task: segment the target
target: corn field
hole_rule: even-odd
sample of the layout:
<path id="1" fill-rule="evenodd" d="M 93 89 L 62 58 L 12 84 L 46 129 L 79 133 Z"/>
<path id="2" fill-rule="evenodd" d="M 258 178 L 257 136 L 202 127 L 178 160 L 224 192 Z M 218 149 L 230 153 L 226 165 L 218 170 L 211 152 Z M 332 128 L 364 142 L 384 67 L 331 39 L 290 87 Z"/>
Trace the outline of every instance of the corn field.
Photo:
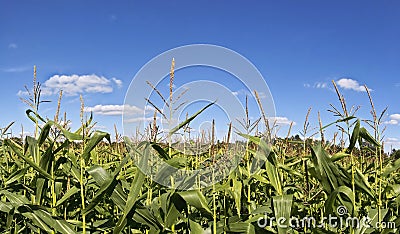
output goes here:
<path id="1" fill-rule="evenodd" d="M 357 108 L 348 108 L 344 98 L 333 82 L 338 98 L 338 107 L 332 104 L 330 110 L 337 120 L 330 124 L 317 123 L 317 132 L 313 133 L 308 120 L 311 110 L 305 117 L 304 126 L 301 136 L 292 137 L 289 130 L 287 137 L 278 137 L 271 134 L 274 124 L 261 116 L 259 120 L 252 123 L 246 115 L 241 124 L 247 131 L 238 133 L 246 140 L 233 142 L 229 140 L 233 131 L 230 127 L 224 141 L 218 142 L 212 133 L 207 151 L 196 155 L 175 149 L 170 140 L 159 137 L 156 122 L 149 124 L 149 130 L 143 137 L 135 139 L 122 138 L 117 132 L 113 135 L 94 129 L 95 123 L 92 116 L 84 118 L 82 101 L 81 126 L 77 129 L 70 129 L 68 120 L 58 116 L 62 93 L 53 119 L 43 118 L 39 112 L 41 86 L 35 79 L 33 88 L 28 99 L 24 100 L 28 105 L 26 117 L 30 119 L 35 129 L 35 134 L 22 138 L 7 134 L 12 124 L 2 123 L 0 147 L 0 232 L 6 233 L 217 233 L 398 233 L 400 222 L 400 160 L 384 154 L 381 124 L 385 111 L 376 111 L 370 94 L 367 90 L 371 108 L 371 120 L 363 120 L 357 116 Z M 172 188 L 161 185 L 138 169 L 136 162 L 145 164 L 149 154 L 158 156 L 175 168 L 198 168 L 227 154 L 231 161 L 239 157 L 238 166 L 223 179 L 207 187 L 189 190 L 198 182 L 195 178 L 177 182 L 161 173 L 157 176 L 178 184 Z M 344 218 L 351 217 L 356 218 L 369 217 L 369 226 L 343 225 L 291 225 L 290 217 L 313 217 L 318 224 L 330 215 Z M 209 106 L 207 106 L 175 127 L 178 132 L 188 127 L 193 119 Z M 325 139 L 324 132 L 329 128 L 337 132 L 334 139 Z M 254 131 L 259 124 L 270 130 L 260 134 Z M 252 170 L 259 159 L 266 162 L 256 170 Z M 199 139 L 193 137 L 192 144 L 200 144 Z M 316 133 L 322 140 L 313 140 Z M 339 208 L 346 210 L 338 215 Z"/>

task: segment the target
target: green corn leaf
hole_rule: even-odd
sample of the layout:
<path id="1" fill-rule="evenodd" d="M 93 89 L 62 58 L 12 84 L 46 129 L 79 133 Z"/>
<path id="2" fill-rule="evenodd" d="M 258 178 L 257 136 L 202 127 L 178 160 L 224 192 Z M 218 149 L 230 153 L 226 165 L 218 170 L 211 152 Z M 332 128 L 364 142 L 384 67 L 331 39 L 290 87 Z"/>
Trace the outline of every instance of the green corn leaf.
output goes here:
<path id="1" fill-rule="evenodd" d="M 14 172 L 6 179 L 5 184 L 6 185 L 8 185 L 16 181 L 17 181 L 24 176 L 26 172 L 29 167 L 25 167 L 25 168 L 20 169 Z"/>
<path id="2" fill-rule="evenodd" d="M 64 203 L 66 201 L 72 196 L 76 194 L 81 190 L 75 186 L 74 186 L 68 190 L 63 196 L 60 200 L 57 201 L 56 206 L 57 207 Z"/>
<path id="3" fill-rule="evenodd" d="M 70 141 L 78 140 L 82 140 L 83 136 L 77 133 L 73 133 L 63 128 L 60 124 L 56 123 L 53 121 L 49 120 L 47 123 L 47 124 L 56 126 L 59 130 L 60 129 L 64 136 Z"/>
<path id="4" fill-rule="evenodd" d="M 274 212 L 276 220 L 282 225 L 278 225 L 278 233 L 281 234 L 287 233 L 287 231 L 289 227 L 289 222 L 291 215 L 291 210 L 293 199 L 293 195 L 282 195 L 280 196 L 274 196 L 273 199 Z M 281 221 L 278 220 L 280 219 Z"/>
<path id="5" fill-rule="evenodd" d="M 341 159 L 349 156 L 351 155 L 343 152 L 339 152 L 337 153 L 333 155 L 332 154 L 331 161 L 334 162 L 341 160 Z"/>
<path id="6" fill-rule="evenodd" d="M 346 152 L 349 153 L 351 153 L 356 144 L 357 140 L 359 139 L 360 127 L 360 120 L 358 119 L 352 133 L 350 141 L 350 144 Z"/>
<path id="7" fill-rule="evenodd" d="M 24 161 L 36 170 L 42 175 L 48 179 L 52 180 L 53 179 L 51 175 L 49 174 L 39 166 L 30 159 L 22 154 L 21 152 L 13 141 L 9 139 L 6 139 L 5 142 L 13 151 L 13 152 L 17 154 L 17 156 L 24 160 Z"/>
<path id="8" fill-rule="evenodd" d="M 53 162 L 54 158 L 54 155 L 52 150 L 53 148 L 53 144 L 55 143 L 51 143 L 41 157 L 39 162 L 39 166 L 44 170 L 48 172 L 50 172 L 51 166 Z"/>
<path id="9" fill-rule="evenodd" d="M 48 180 L 44 178 L 40 177 L 41 178 L 37 178 L 36 183 L 36 191 L 35 198 L 36 204 L 41 205 L 42 199 L 43 194 L 47 194 L 46 193 L 48 189 L 47 182 Z"/>
<path id="10" fill-rule="evenodd" d="M 39 122 L 39 120 L 42 122 L 46 122 L 40 115 L 36 114 L 33 110 L 29 109 L 27 110 L 26 111 L 26 115 L 27 115 L 29 119 L 31 119 L 34 123 Z M 30 115 L 32 114 L 35 116 Z"/>
<path id="11" fill-rule="evenodd" d="M 357 168 L 356 167 L 355 182 L 357 188 L 363 190 L 365 194 L 369 195 L 370 198 L 374 200 L 376 200 L 376 196 L 374 195 L 372 191 L 373 191 L 371 186 L 368 181 L 367 176 L 366 176 Z"/>
<path id="12" fill-rule="evenodd" d="M 39 153 L 37 140 L 33 137 L 29 136 L 26 136 L 25 141 L 26 139 L 26 143 L 24 146 L 24 153 L 25 155 L 28 149 L 31 156 L 32 156 L 33 160 L 35 163 L 39 163 L 40 157 L 41 156 L 37 154 Z"/>
<path id="13" fill-rule="evenodd" d="M 25 196 L 13 193 L 6 190 L 0 190 L 0 194 L 5 195 L 12 205 L 16 208 L 23 205 L 28 204 L 30 203 Z"/>
<path id="14" fill-rule="evenodd" d="M 168 209 L 168 210 L 166 214 L 165 221 L 165 226 L 170 227 L 175 224 L 183 211 L 187 210 L 187 206 L 186 202 L 179 194 L 175 193 L 168 195 L 167 203 Z"/>
<path id="15" fill-rule="evenodd" d="M 381 175 L 383 177 L 387 177 L 400 168 L 400 158 L 396 160 L 385 167 Z"/>
<path id="16" fill-rule="evenodd" d="M 205 110 L 214 104 L 215 104 L 215 102 L 211 102 L 213 103 L 210 103 L 197 112 L 195 114 L 188 118 L 184 121 L 174 128 L 169 132 L 169 135 L 172 135 L 180 129 L 189 123 Z"/>
<path id="17" fill-rule="evenodd" d="M 42 127 L 41 132 L 38 139 L 38 145 L 40 146 L 44 143 L 48 136 L 51 128 L 51 124 L 49 123 L 47 123 Z"/>
<path id="18" fill-rule="evenodd" d="M 399 196 L 400 194 L 400 184 L 390 184 L 385 188 L 385 192 L 387 193 L 392 192 L 395 196 Z"/>
<path id="19" fill-rule="evenodd" d="M 326 209 L 328 214 L 333 214 L 334 212 L 335 202 L 339 199 L 341 203 L 341 205 L 344 205 L 347 209 L 349 213 L 350 214 L 351 214 L 353 209 L 352 205 L 355 199 L 353 195 L 352 191 L 349 187 L 345 186 L 341 186 L 337 188 L 329 195 L 329 196 L 325 204 Z M 344 195 L 348 198 L 348 202 L 344 202 L 344 201 L 340 195 L 342 194 Z"/>
<path id="20" fill-rule="evenodd" d="M 133 216 L 133 220 L 137 222 L 145 225 L 151 228 L 149 233 L 158 233 L 163 229 L 163 225 L 159 223 L 157 219 L 154 215 L 154 214 L 149 211 L 149 209 L 139 207 L 135 209 L 135 212 Z"/>
<path id="21" fill-rule="evenodd" d="M 276 156 L 274 152 L 271 152 L 268 156 L 267 160 L 265 163 L 266 172 L 270 181 L 271 184 L 275 189 L 278 195 L 282 195 L 283 194 L 281 182 L 279 174 L 277 169 L 276 162 Z"/>
<path id="22" fill-rule="evenodd" d="M 209 216 L 207 217 L 212 217 L 212 212 L 210 208 L 208 207 L 206 199 L 202 193 L 201 194 L 200 190 L 189 190 L 191 191 L 186 191 L 178 192 L 179 195 L 185 200 L 187 204 L 194 207 L 205 215 Z"/>
<path id="23" fill-rule="evenodd" d="M 333 190 L 340 186 L 340 185 L 344 184 L 343 177 L 337 165 L 332 162 L 330 157 L 324 149 L 320 143 L 311 147 L 312 158 L 312 162 L 314 165 L 314 169 L 309 169 L 310 174 L 320 181 L 321 185 L 328 194 Z"/>
<path id="24" fill-rule="evenodd" d="M 175 157 L 165 161 L 166 163 L 167 164 L 163 164 L 158 170 L 156 175 L 155 176 L 155 181 L 168 180 L 173 173 L 175 173 L 178 169 L 183 168 L 186 166 L 188 161 L 187 158 L 179 157 Z"/>
<path id="25" fill-rule="evenodd" d="M 113 192 L 118 182 L 117 177 L 123 166 L 125 165 L 129 158 L 125 157 L 114 172 L 112 177 L 107 179 L 106 180 L 101 186 L 99 190 L 97 191 L 89 205 L 87 206 L 85 210 L 85 214 L 91 211 L 101 200 L 106 194 L 109 195 Z"/>
<path id="26" fill-rule="evenodd" d="M 137 198 L 144 183 L 145 177 L 144 173 L 139 169 L 137 171 L 136 169 L 136 174 L 130 188 L 123 214 L 123 216 L 119 219 L 117 224 L 114 230 L 114 233 L 120 233 L 125 226 L 127 222 L 127 217 L 131 211 L 132 211 L 137 200 Z M 139 162 L 140 166 L 139 168 L 143 168 L 147 163 L 148 159 L 150 155 L 149 143 L 145 143 L 144 146 L 141 157 L 141 161 Z M 127 142 L 127 144 L 132 144 L 128 142 Z"/>
<path id="27" fill-rule="evenodd" d="M 86 145 L 84 150 L 82 154 L 83 159 L 84 157 L 85 163 L 88 163 L 90 157 L 90 153 L 98 144 L 101 141 L 105 138 L 106 139 L 111 143 L 110 134 L 100 131 L 96 131 L 91 137 L 89 141 Z"/>
<path id="28" fill-rule="evenodd" d="M 39 209 L 37 210 L 33 210 L 33 213 L 38 216 L 42 220 L 50 227 L 52 227 L 55 231 L 63 234 L 67 234 L 76 233 L 76 232 L 72 226 L 72 225 L 65 221 L 66 220 L 57 219 L 53 217 L 47 212 L 43 210 Z"/>
<path id="29" fill-rule="evenodd" d="M 6 213 L 10 213 L 10 212 L 13 208 L 13 206 L 8 202 L 6 202 L 0 201 L 0 211 Z"/>
<path id="30" fill-rule="evenodd" d="M 262 139 L 258 137 L 254 137 L 246 134 L 237 133 L 240 135 L 245 138 L 249 139 L 252 142 L 258 145 L 259 147 L 258 151 L 256 153 L 256 157 L 260 160 L 265 161 L 265 166 L 266 170 L 265 171 L 268 177 L 270 183 L 274 188 L 278 196 L 283 194 L 282 187 L 282 183 L 279 175 L 278 168 L 278 164 L 276 159 L 276 155 L 272 150 L 271 152 L 271 148 L 267 143 L 267 142 Z"/>
<path id="31" fill-rule="evenodd" d="M 54 161 L 54 155 L 52 150 L 54 142 L 52 142 L 48 147 L 41 157 L 40 160 L 39 164 L 40 168 L 41 168 L 48 173 L 50 173 L 53 161 Z M 48 189 L 47 184 L 47 179 L 43 178 L 37 178 L 36 187 L 36 192 L 35 199 L 37 203 L 37 204 L 41 204 L 42 199 L 42 195 L 46 193 Z"/>
<path id="32" fill-rule="evenodd" d="M 372 227 L 365 230 L 367 230 L 366 233 L 376 233 L 377 229 L 378 225 L 384 223 L 383 220 L 388 212 L 388 209 L 380 209 L 381 215 L 381 220 L 379 220 L 378 209 L 371 209 L 371 207 L 368 211 L 368 218 L 370 218 L 370 224 L 368 224 Z M 393 229 L 389 228 L 385 229 L 381 232 L 379 233 L 385 233 L 386 230 L 393 231 Z M 386 232 L 389 233 L 394 233 L 392 232 Z"/>
<path id="33" fill-rule="evenodd" d="M 48 233 L 52 233 L 52 229 L 36 214 L 31 211 L 26 211 L 24 212 L 19 212 L 23 214 L 22 215 L 31 220 L 34 225 L 39 228 Z"/>
<path id="34" fill-rule="evenodd" d="M 105 169 L 100 166 L 91 166 L 93 167 L 89 168 L 87 172 L 93 177 L 99 187 L 103 186 L 103 184 L 111 179 L 112 177 Z M 126 194 L 123 190 L 122 186 L 118 183 L 115 187 L 115 188 L 110 197 L 113 201 L 119 208 L 123 210 L 126 204 L 127 195 Z"/>
<path id="35" fill-rule="evenodd" d="M 80 126 L 81 127 L 72 134 L 81 135 L 82 132 L 84 128 L 88 128 L 90 125 L 93 119 L 93 113 L 91 110 L 90 115 L 90 116 L 86 123 Z"/>
<path id="36" fill-rule="evenodd" d="M 346 122 L 355 118 L 357 117 L 351 116 L 347 117 L 346 117 L 342 119 L 340 119 L 336 121 L 322 127 L 321 130 L 328 128 L 328 127 L 337 123 L 344 122 Z"/>
<path id="37" fill-rule="evenodd" d="M 380 145 L 371 135 L 363 126 L 362 128 L 360 128 L 359 132 L 359 136 L 365 140 L 366 141 L 375 146 L 378 146 L 379 148 Z"/>
<path id="38" fill-rule="evenodd" d="M 135 203 L 136 203 L 136 199 L 139 194 L 139 193 L 144 182 L 145 176 L 140 170 L 137 170 L 137 172 L 135 178 L 132 183 L 130 191 L 128 195 L 127 202 L 124 211 L 123 215 L 119 220 L 114 230 L 114 233 L 120 233 L 125 226 L 126 224 L 126 219 L 128 215 L 134 207 Z"/>
<path id="39" fill-rule="evenodd" d="M 233 184 L 232 191 L 236 206 L 236 211 L 239 217 L 240 217 L 241 212 L 241 208 L 242 188 L 242 183 L 235 178 L 231 181 L 233 181 Z"/>
<path id="40" fill-rule="evenodd" d="M 165 160 L 167 160 L 171 159 L 168 153 L 161 147 L 157 144 L 156 143 L 152 143 L 151 146 L 154 147 L 152 148 L 156 150 L 161 157 L 162 158 Z"/>
<path id="41" fill-rule="evenodd" d="M 236 233 L 251 234 L 255 234 L 255 230 L 254 226 L 250 223 L 244 222 L 237 222 L 233 223 L 228 223 L 226 230 L 227 231 L 231 233 Z"/>
<path id="42" fill-rule="evenodd" d="M 204 231 L 201 225 L 194 221 L 190 219 L 189 220 L 189 224 L 190 232 L 194 234 L 198 234 L 196 233 L 200 234 L 204 233 Z"/>

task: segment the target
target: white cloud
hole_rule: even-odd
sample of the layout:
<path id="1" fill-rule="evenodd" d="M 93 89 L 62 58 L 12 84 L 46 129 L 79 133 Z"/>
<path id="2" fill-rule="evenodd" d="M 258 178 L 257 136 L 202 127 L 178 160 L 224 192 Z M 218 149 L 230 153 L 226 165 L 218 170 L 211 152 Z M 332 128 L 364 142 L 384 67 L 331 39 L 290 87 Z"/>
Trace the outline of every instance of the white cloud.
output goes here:
<path id="1" fill-rule="evenodd" d="M 396 120 L 400 121 L 400 114 L 393 114 L 389 116 L 390 118 Z"/>
<path id="2" fill-rule="evenodd" d="M 26 91 L 19 90 L 17 94 L 17 96 L 23 97 L 21 96 L 27 96 L 29 93 Z"/>
<path id="3" fill-rule="evenodd" d="M 388 139 L 387 137 L 385 142 L 387 143 L 398 142 L 399 142 L 399 139 L 395 138 L 388 137 Z"/>
<path id="4" fill-rule="evenodd" d="M 19 46 L 15 43 L 10 43 L 8 46 L 8 48 L 13 49 L 17 49 L 18 47 Z"/>
<path id="5" fill-rule="evenodd" d="M 112 79 L 114 83 L 119 87 L 117 88 L 121 88 L 123 83 L 122 80 L 116 79 L 114 76 Z"/>
<path id="6" fill-rule="evenodd" d="M 89 107 L 85 107 L 84 110 L 86 112 L 92 112 L 96 114 L 101 115 L 113 116 L 122 115 L 125 110 L 125 115 L 131 116 L 147 114 L 147 111 L 154 111 L 154 108 L 150 106 L 146 106 L 145 108 L 140 108 L 136 106 L 128 105 L 95 105 L 97 106 Z"/>
<path id="7" fill-rule="evenodd" d="M 366 92 L 365 87 L 359 84 L 358 81 L 352 79 L 346 78 L 341 78 L 341 79 L 337 81 L 338 86 L 344 89 L 348 89 L 353 90 L 359 92 Z M 369 91 L 372 91 L 370 88 Z"/>
<path id="8" fill-rule="evenodd" d="M 385 124 L 392 125 L 398 125 L 400 121 L 400 114 L 393 114 L 389 116 L 389 120 L 384 122 Z"/>
<path id="9" fill-rule="evenodd" d="M 75 75 L 55 75 L 51 77 L 42 84 L 42 95 L 49 95 L 58 94 L 60 90 L 63 90 L 63 93 L 69 96 L 74 96 L 79 94 L 88 93 L 109 93 L 113 91 L 113 83 L 119 87 L 122 86 L 122 81 L 115 78 L 109 79 L 102 76 L 98 76 L 94 74 L 90 75 Z M 17 95 L 25 95 L 24 91 L 19 91 Z"/>
<path id="10" fill-rule="evenodd" d="M 125 105 L 97 105 L 93 107 L 85 107 L 84 110 L 86 112 L 92 112 L 96 114 L 103 115 L 110 115 L 108 116 L 117 115 L 122 115 L 124 111 L 124 110 L 131 115 L 139 114 L 144 112 L 144 110 L 140 108 L 135 106 Z"/>
<path id="11" fill-rule="evenodd" d="M 398 148 L 396 147 L 400 147 L 400 140 L 397 138 L 391 137 L 387 137 L 389 138 L 384 139 L 384 142 L 386 146 L 391 146 L 390 148 L 394 147 Z"/>
<path id="12" fill-rule="evenodd" d="M 397 125 L 399 122 L 396 120 L 392 119 L 388 121 L 383 122 L 386 124 L 391 125 Z"/>
<path id="13" fill-rule="evenodd" d="M 272 121 L 272 122 L 276 122 L 276 124 L 281 125 L 290 125 L 292 121 L 294 126 L 295 124 L 296 126 L 296 122 L 293 121 L 288 119 L 287 117 L 269 117 L 268 119 Z"/>

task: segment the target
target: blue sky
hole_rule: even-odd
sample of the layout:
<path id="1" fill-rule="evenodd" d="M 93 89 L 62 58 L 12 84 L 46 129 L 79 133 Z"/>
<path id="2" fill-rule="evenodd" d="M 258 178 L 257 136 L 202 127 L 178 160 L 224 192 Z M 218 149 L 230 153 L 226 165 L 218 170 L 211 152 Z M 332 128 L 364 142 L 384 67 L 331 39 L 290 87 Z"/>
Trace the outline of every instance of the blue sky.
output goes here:
<path id="1" fill-rule="evenodd" d="M 167 50 L 188 44 L 203 43 L 219 45 L 238 52 L 250 60 L 264 76 L 275 102 L 277 116 L 281 118 L 281 134 L 285 134 L 286 123 L 292 121 L 296 123 L 292 132 L 296 134 L 300 131 L 308 108 L 312 107 L 310 121 L 312 126 L 317 126 L 317 112 L 321 110 L 322 122 L 328 123 L 336 119 L 327 111 L 330 103 L 339 106 L 336 95 L 332 90 L 331 80 L 337 81 L 349 104 L 360 105 L 359 117 L 370 118 L 368 97 L 358 86 L 365 84 L 369 86 L 378 112 L 389 106 L 385 120 L 387 145 L 400 148 L 400 107 L 399 103 L 400 79 L 400 13 L 400 3 L 395 1 L 228 1 L 123 1 L 113 4 L 103 1 L 28 1 L 24 2 L 10 1 L 1 1 L 0 14 L 0 66 L 2 111 L 0 117 L 0 126 L 4 128 L 10 121 L 16 121 L 12 130 L 15 135 L 19 134 L 22 124 L 27 132 L 33 129 L 25 115 L 26 105 L 19 100 L 25 85 L 31 86 L 33 65 L 38 66 L 38 79 L 45 89 L 43 99 L 52 100 L 52 103 L 45 103 L 39 108 L 42 115 L 50 118 L 54 117 L 58 89 L 62 88 L 65 93 L 61 108 L 72 121 L 74 128 L 79 121 L 79 94 L 83 95 L 87 108 L 91 106 L 100 129 L 111 131 L 114 123 L 122 130 L 120 107 L 124 102 L 124 96 L 133 77 L 150 59 Z M 69 85 L 64 87 L 58 83 L 61 79 L 70 81 Z"/>

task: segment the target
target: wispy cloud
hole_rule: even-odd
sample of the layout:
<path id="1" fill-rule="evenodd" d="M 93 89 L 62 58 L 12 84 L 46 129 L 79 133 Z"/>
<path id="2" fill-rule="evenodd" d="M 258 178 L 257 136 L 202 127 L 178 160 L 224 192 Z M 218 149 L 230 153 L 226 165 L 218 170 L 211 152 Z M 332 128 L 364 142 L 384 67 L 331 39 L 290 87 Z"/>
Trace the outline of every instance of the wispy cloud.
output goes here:
<path id="1" fill-rule="evenodd" d="M 327 87 L 327 83 L 325 83 L 317 82 L 315 85 L 316 88 L 326 88 Z"/>
<path id="2" fill-rule="evenodd" d="M 124 83 L 120 80 L 114 77 L 113 76 L 112 81 L 119 87 L 117 88 L 121 88 L 123 84 Z"/>
<path id="3" fill-rule="evenodd" d="M 244 89 L 240 89 L 236 91 L 232 91 L 231 93 L 235 96 L 250 96 L 254 95 L 249 91 Z M 263 99 L 267 97 L 267 96 L 264 92 L 258 91 L 257 92 L 258 94 L 260 99 Z"/>
<path id="4" fill-rule="evenodd" d="M 27 71 L 31 69 L 33 70 L 34 69 L 30 66 L 21 66 L 17 67 L 3 68 L 1 68 L 0 71 L 10 73 L 14 73 L 23 72 Z"/>
<path id="5" fill-rule="evenodd" d="M 243 89 L 238 89 L 240 90 L 230 92 L 235 96 L 244 95 L 251 95 L 248 91 Z"/>
<path id="6" fill-rule="evenodd" d="M 258 95 L 260 99 L 264 99 L 268 97 L 267 96 L 264 92 L 258 92 Z"/>
<path id="7" fill-rule="evenodd" d="M 344 89 L 353 90 L 359 92 L 366 92 L 366 90 L 364 86 L 359 84 L 358 81 L 352 79 L 346 78 L 342 78 L 335 82 L 339 85 L 338 86 Z M 367 89 L 370 91 L 372 91 L 372 89 Z"/>
<path id="8" fill-rule="evenodd" d="M 20 97 L 24 96 L 29 95 L 28 91 L 19 90 L 17 93 L 17 96 L 21 96 Z"/>
<path id="9" fill-rule="evenodd" d="M 75 96 L 79 94 L 90 93 L 111 93 L 113 90 L 113 84 L 119 87 L 123 86 L 122 85 L 122 81 L 115 78 L 109 79 L 105 77 L 94 74 L 88 75 L 72 75 L 55 75 L 51 77 L 42 84 L 42 95 L 49 95 L 58 94 L 59 90 L 63 90 L 63 93 L 69 96 Z M 26 94 L 25 92 L 20 90 L 17 95 L 22 95 Z"/>
<path id="10" fill-rule="evenodd" d="M 385 124 L 392 125 L 398 125 L 400 122 L 400 114 L 392 114 L 389 116 L 389 120 L 384 122 Z"/>
<path id="11" fill-rule="evenodd" d="M 384 139 L 385 145 L 389 145 L 393 147 L 397 147 L 396 148 L 400 146 L 400 139 L 393 137 L 386 137 L 388 138 Z"/>
<path id="12" fill-rule="evenodd" d="M 267 119 L 272 120 L 270 121 L 274 122 L 278 125 L 289 125 L 293 122 L 293 125 L 296 125 L 296 122 L 295 122 L 291 120 L 290 120 L 286 117 L 271 117 Z"/>
<path id="13" fill-rule="evenodd" d="M 15 43 L 10 43 L 8 46 L 8 48 L 13 49 L 17 49 L 18 47 L 19 46 Z"/>
<path id="14" fill-rule="evenodd" d="M 308 83 L 305 83 L 303 86 L 307 88 L 319 88 L 321 89 L 328 88 L 328 86 L 326 82 L 316 82 L 312 85 Z"/>

